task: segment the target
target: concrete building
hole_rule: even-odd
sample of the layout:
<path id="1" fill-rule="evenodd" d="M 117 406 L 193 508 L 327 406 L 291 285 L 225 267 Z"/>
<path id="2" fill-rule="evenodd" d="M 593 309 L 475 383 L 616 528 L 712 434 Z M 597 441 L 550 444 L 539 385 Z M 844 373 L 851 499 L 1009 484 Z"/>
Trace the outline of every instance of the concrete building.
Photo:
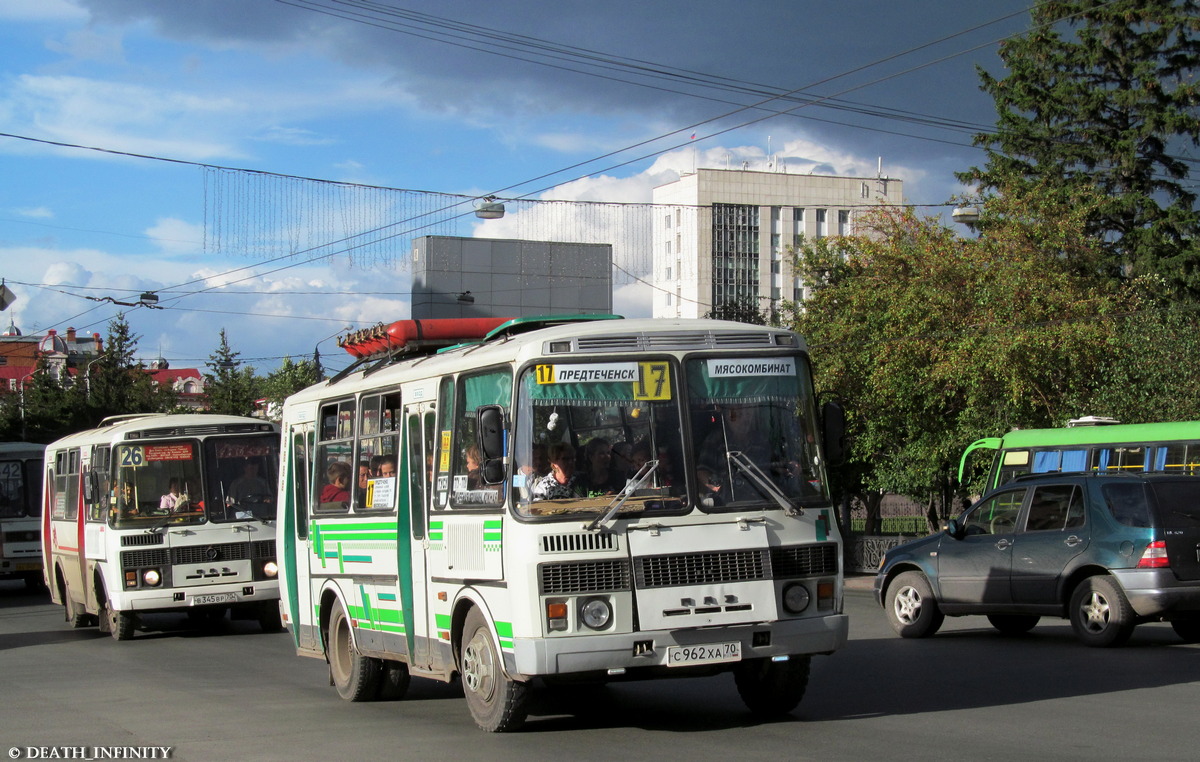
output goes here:
<path id="1" fill-rule="evenodd" d="M 413 241 L 411 315 L 413 319 L 571 314 L 607 314 L 612 312 L 612 246 L 608 244 L 589 244 L 435 236 L 424 236 Z"/>
<path id="2" fill-rule="evenodd" d="M 788 249 L 803 236 L 809 239 L 853 233 L 856 216 L 873 205 L 903 203 L 902 180 L 884 177 L 842 177 L 702 168 L 654 189 L 653 198 L 658 218 L 653 225 L 653 316 L 696 318 L 723 304 L 755 305 L 762 311 L 784 301 L 802 301 L 804 286 L 792 271 Z"/>

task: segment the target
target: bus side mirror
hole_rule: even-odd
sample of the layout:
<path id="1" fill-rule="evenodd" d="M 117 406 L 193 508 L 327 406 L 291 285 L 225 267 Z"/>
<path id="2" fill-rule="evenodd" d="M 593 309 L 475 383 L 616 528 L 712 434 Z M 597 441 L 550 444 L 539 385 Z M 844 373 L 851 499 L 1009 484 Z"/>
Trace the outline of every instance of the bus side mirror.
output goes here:
<path id="1" fill-rule="evenodd" d="M 478 443 L 481 455 L 484 460 L 503 458 L 504 432 L 504 417 L 503 408 L 498 405 L 487 405 L 478 407 L 476 412 L 477 420 Z"/>
<path id="2" fill-rule="evenodd" d="M 822 436 L 827 464 L 831 466 L 837 466 L 843 464 L 845 460 L 845 410 L 839 402 L 829 401 L 822 406 Z"/>

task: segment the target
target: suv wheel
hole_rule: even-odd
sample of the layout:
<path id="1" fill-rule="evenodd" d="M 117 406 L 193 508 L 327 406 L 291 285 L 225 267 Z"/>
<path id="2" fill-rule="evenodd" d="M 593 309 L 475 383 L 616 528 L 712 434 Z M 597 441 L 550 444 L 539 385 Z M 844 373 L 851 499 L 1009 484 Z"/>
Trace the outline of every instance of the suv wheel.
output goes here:
<path id="1" fill-rule="evenodd" d="M 1076 588 L 1071 597 L 1069 609 L 1071 623 L 1077 635 L 1084 644 L 1091 647 L 1106 647 L 1119 646 L 1128 640 L 1136 624 L 1132 609 L 1118 584 L 1107 576 L 1094 576 L 1086 579 Z"/>
<path id="2" fill-rule="evenodd" d="M 887 589 L 885 607 L 888 620 L 895 632 L 905 638 L 919 638 L 931 636 L 938 630 L 944 620 L 944 615 L 938 607 L 929 583 L 923 574 L 914 570 L 898 575 Z"/>

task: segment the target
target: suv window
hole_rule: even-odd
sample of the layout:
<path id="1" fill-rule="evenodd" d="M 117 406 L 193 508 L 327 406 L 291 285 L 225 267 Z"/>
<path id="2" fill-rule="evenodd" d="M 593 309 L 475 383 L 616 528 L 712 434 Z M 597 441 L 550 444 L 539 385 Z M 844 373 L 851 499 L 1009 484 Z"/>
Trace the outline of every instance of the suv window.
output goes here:
<path id="1" fill-rule="evenodd" d="M 965 535 L 978 535 L 999 534 L 1011 532 L 1015 529 L 1016 523 L 1027 489 L 1021 488 L 1002 492 L 977 504 L 964 515 L 962 522 Z"/>
<path id="2" fill-rule="evenodd" d="M 1152 488 L 1155 494 L 1157 505 L 1157 514 L 1162 525 L 1173 528 L 1182 529 L 1200 527 L 1200 483 L 1191 480 L 1187 481 L 1157 481 L 1152 483 Z"/>
<path id="3" fill-rule="evenodd" d="M 1101 490 L 1110 513 L 1121 524 L 1134 527 L 1151 527 L 1151 522 L 1149 508 L 1147 504 L 1145 491 L 1142 481 L 1132 482 L 1106 483 L 1102 485 Z"/>
<path id="4" fill-rule="evenodd" d="M 1035 488 L 1026 524 L 1026 531 L 1056 531 L 1081 527 L 1084 523 L 1084 507 L 1081 489 L 1075 484 L 1039 486 Z"/>

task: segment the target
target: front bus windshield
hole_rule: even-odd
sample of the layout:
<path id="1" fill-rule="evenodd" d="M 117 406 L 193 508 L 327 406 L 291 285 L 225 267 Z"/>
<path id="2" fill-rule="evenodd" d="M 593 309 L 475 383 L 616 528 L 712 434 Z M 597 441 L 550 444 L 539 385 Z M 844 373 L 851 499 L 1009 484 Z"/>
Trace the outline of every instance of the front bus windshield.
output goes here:
<path id="1" fill-rule="evenodd" d="M 38 515 L 40 502 L 40 461 L 25 461 L 16 458 L 9 460 L 0 460 L 0 518 L 20 518 Z"/>
<path id="2" fill-rule="evenodd" d="M 274 518 L 278 436 L 265 435 L 252 437 L 213 437 L 204 441 L 190 440 L 120 444 L 115 447 L 115 475 L 112 480 L 110 521 L 115 528 L 144 527 Z"/>
<path id="3" fill-rule="evenodd" d="M 827 503 L 827 483 L 815 440 L 815 412 L 807 364 L 795 356 L 743 357 L 699 358 L 687 361 L 688 403 L 695 455 L 699 503 L 703 510 L 735 510 L 762 503 L 790 508 Z"/>
<path id="4" fill-rule="evenodd" d="M 527 368 L 520 378 L 514 454 L 513 482 L 516 511 L 525 516 L 568 516 L 603 514 L 624 497 L 619 513 L 626 516 L 683 511 L 689 503 L 683 468 L 685 462 L 678 403 L 678 381 L 672 364 L 666 360 L 651 361 L 546 363 Z"/>

